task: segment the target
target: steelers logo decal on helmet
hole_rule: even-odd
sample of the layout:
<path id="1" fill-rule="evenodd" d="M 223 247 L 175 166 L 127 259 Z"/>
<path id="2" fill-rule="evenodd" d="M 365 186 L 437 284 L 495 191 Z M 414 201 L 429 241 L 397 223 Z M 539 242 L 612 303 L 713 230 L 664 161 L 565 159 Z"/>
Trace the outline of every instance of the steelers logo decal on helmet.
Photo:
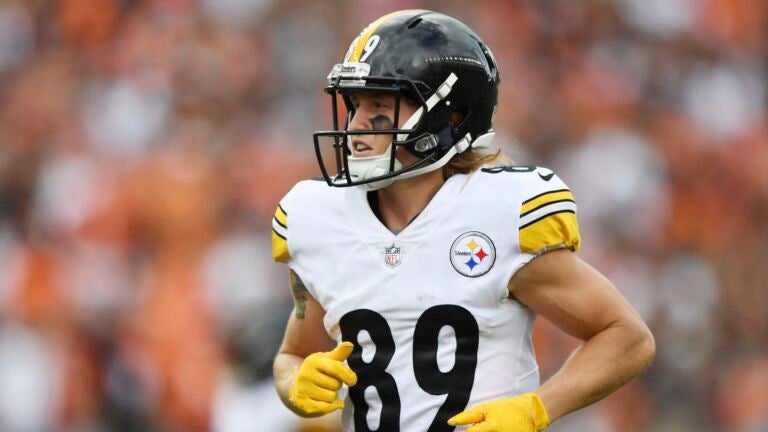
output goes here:
<path id="1" fill-rule="evenodd" d="M 471 231 L 460 235 L 452 244 L 450 250 L 450 261 L 456 271 L 464 276 L 471 277 L 478 277 L 484 275 L 493 267 L 496 257 L 496 251 L 495 246 L 491 239 L 486 235 L 477 231 Z"/>

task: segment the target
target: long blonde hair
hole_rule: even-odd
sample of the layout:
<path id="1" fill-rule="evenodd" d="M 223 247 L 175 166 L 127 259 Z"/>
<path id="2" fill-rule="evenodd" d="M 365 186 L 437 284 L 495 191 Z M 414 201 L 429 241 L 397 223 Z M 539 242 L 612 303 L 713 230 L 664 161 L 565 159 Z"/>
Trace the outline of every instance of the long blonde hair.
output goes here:
<path id="1" fill-rule="evenodd" d="M 504 165 L 512 163 L 511 159 L 504 154 L 500 150 L 490 153 L 475 148 L 471 148 L 453 157 L 442 169 L 444 178 L 448 178 L 455 174 L 467 174 L 480 168 L 486 165 Z"/>

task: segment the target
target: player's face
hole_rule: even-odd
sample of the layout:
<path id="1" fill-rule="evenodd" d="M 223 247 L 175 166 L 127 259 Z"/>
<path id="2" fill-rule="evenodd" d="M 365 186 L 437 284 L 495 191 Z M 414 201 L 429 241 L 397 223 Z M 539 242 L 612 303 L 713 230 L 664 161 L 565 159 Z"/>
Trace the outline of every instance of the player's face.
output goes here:
<path id="1" fill-rule="evenodd" d="M 417 109 L 417 105 L 404 98 L 400 98 L 398 125 L 394 125 L 394 116 L 396 99 L 394 95 L 385 93 L 365 92 L 356 92 L 350 96 L 350 100 L 355 107 L 356 111 L 349 125 L 349 130 L 374 130 L 391 129 L 401 126 Z M 378 134 L 380 135 L 351 135 L 352 153 L 353 157 L 365 157 L 381 155 L 386 151 L 393 139 L 392 135 Z M 401 152 L 397 151 L 398 159 L 401 159 Z"/>

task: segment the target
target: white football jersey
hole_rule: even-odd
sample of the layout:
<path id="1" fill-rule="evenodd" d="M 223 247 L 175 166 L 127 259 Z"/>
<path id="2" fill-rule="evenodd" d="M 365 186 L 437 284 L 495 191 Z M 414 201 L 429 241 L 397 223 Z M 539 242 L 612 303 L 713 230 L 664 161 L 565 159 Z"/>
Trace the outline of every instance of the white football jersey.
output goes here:
<path id="1" fill-rule="evenodd" d="M 535 313 L 509 297 L 506 285 L 515 272 L 540 253 L 559 248 L 577 249 L 580 243 L 574 198 L 565 184 L 548 169 L 520 166 L 486 168 L 467 175 L 452 175 L 418 217 L 397 235 L 389 231 L 372 211 L 363 188 L 331 188 L 323 181 L 308 180 L 298 183 L 279 204 L 273 223 L 273 253 L 276 261 L 287 262 L 325 310 L 324 325 L 332 339 L 351 341 L 356 347 L 347 362 L 358 375 L 358 383 L 348 391 L 343 417 L 344 431 L 452 431 L 446 419 L 475 404 L 532 391 L 539 386 L 539 374 L 531 339 Z"/>

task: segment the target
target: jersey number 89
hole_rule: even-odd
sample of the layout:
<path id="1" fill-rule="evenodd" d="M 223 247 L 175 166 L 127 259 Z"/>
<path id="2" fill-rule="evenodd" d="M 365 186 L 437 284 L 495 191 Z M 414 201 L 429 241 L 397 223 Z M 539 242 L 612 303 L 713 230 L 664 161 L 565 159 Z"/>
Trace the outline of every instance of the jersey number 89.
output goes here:
<path id="1" fill-rule="evenodd" d="M 428 309 L 420 316 L 415 327 L 413 342 L 413 366 L 417 384 L 426 392 L 433 395 L 448 395 L 438 411 L 427 432 L 453 431 L 454 427 L 447 424 L 448 418 L 465 409 L 471 394 L 477 362 L 479 331 L 477 322 L 469 311 L 457 305 L 438 305 Z M 395 353 L 395 345 L 391 330 L 385 318 L 377 312 L 367 309 L 360 309 L 345 314 L 340 321 L 342 339 L 356 345 L 347 361 L 358 377 L 357 384 L 349 389 L 349 395 L 354 405 L 354 422 L 356 432 L 371 431 L 366 420 L 369 408 L 365 398 L 365 390 L 371 386 L 375 387 L 382 404 L 378 431 L 399 431 L 401 404 L 396 382 L 386 369 Z M 444 326 L 453 327 L 456 339 L 455 363 L 449 372 L 441 372 L 437 360 L 439 333 Z M 375 354 L 369 362 L 363 360 L 361 347 L 357 342 L 358 334 L 365 329 L 375 346 Z"/>

